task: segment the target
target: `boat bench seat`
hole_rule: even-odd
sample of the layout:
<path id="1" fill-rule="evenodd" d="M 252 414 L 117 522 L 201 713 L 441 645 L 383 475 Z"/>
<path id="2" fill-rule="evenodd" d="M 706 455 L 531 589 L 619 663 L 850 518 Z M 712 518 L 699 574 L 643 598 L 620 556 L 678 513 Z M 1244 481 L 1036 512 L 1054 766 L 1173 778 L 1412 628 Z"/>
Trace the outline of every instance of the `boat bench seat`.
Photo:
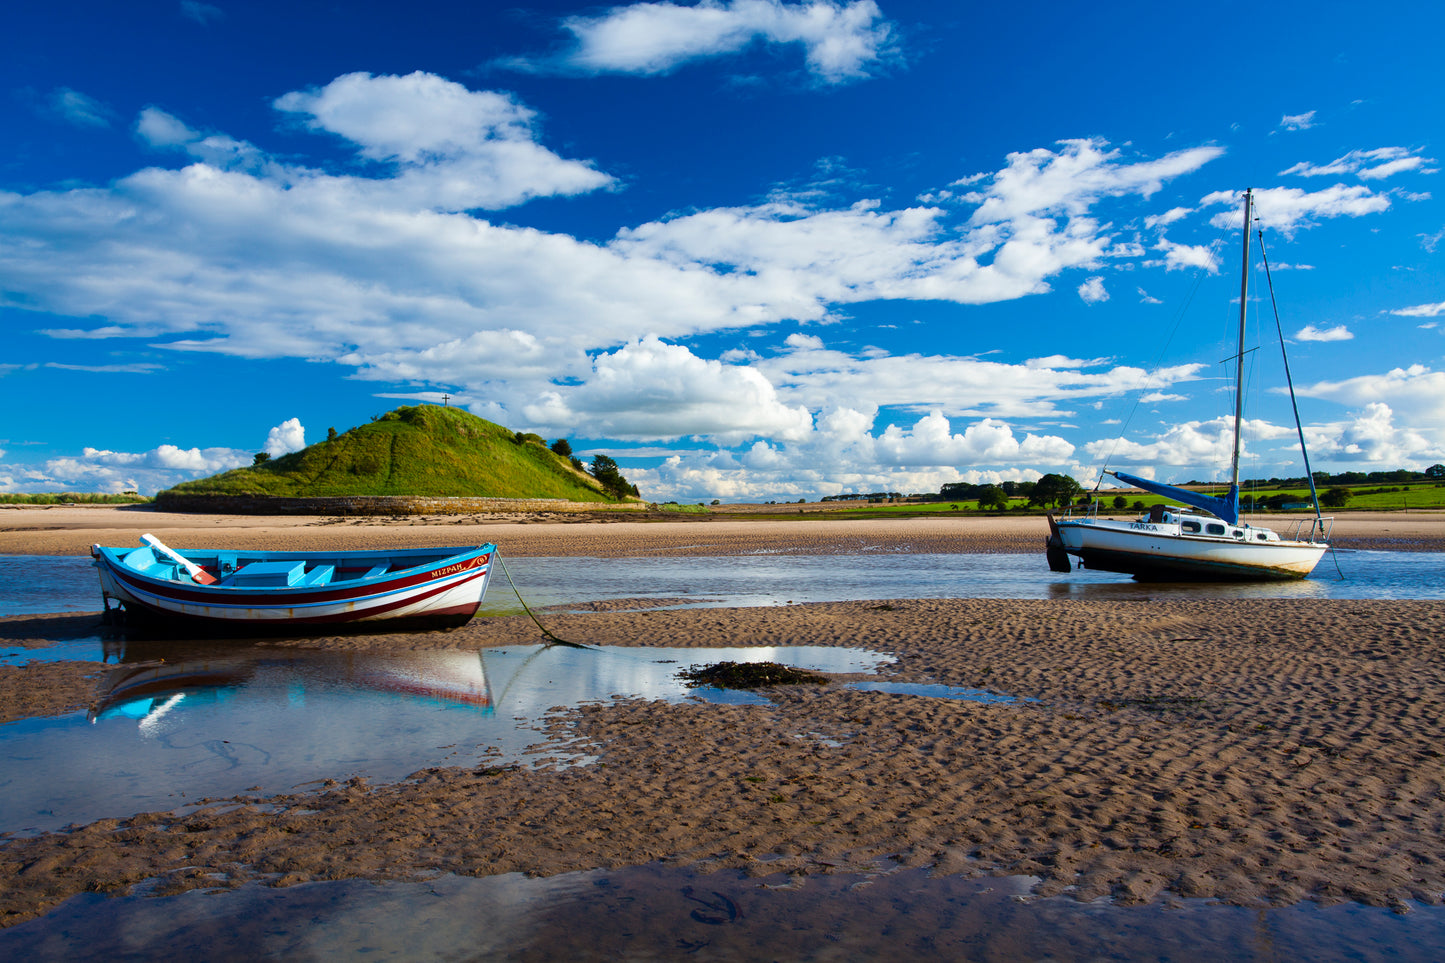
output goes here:
<path id="1" fill-rule="evenodd" d="M 294 586 L 312 586 L 325 585 L 331 582 L 336 568 L 332 565 L 327 564 L 317 566 L 305 574 L 296 582 Z"/>
<path id="2" fill-rule="evenodd" d="M 390 570 L 390 563 L 384 563 L 371 567 L 361 578 L 370 578 L 384 574 Z"/>

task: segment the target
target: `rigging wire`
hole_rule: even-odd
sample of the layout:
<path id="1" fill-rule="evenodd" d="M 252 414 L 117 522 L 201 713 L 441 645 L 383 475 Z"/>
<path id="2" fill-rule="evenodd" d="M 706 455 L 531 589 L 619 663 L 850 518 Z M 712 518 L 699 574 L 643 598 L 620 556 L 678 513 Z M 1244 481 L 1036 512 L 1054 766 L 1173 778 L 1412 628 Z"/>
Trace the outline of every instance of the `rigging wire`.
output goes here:
<path id="1" fill-rule="evenodd" d="M 1311 530 L 1310 541 L 1314 541 L 1314 532 L 1319 531 L 1323 536 L 1324 526 L 1315 480 L 1310 464 L 1287 355 L 1282 327 L 1272 284 L 1272 279 L 1263 242 L 1263 233 L 1261 229 L 1258 233 L 1261 255 L 1263 262 L 1284 365 L 1284 369 L 1305 468 L 1316 516 Z M 1331 544 L 1330 554 L 1335 563 L 1339 576 L 1344 579 L 1338 560 Z"/>

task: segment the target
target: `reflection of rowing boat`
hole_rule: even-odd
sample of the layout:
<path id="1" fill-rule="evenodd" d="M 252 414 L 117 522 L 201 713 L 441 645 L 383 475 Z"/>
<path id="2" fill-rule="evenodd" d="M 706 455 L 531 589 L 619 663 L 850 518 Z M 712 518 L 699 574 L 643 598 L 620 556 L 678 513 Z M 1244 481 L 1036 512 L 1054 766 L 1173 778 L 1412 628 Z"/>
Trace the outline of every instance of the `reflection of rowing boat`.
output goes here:
<path id="1" fill-rule="evenodd" d="M 167 621 L 197 621 L 213 625 L 264 631 L 335 628 L 343 624 L 404 621 L 456 626 L 470 620 L 483 600 L 497 546 L 356 552 L 272 552 L 172 550 L 148 535 L 140 548 L 91 547 L 108 613 L 112 598 L 123 606 L 128 617 Z"/>
<path id="2" fill-rule="evenodd" d="M 491 711 L 493 702 L 482 655 L 480 651 L 456 651 L 385 653 L 281 652 L 259 649 L 206 651 L 160 663 L 152 662 L 117 667 L 108 674 L 89 713 L 91 721 L 120 714 L 143 719 L 158 711 L 170 711 L 189 702 L 212 701 L 250 686 L 262 668 L 272 666 L 291 670 L 288 684 L 313 685 L 377 691 Z"/>

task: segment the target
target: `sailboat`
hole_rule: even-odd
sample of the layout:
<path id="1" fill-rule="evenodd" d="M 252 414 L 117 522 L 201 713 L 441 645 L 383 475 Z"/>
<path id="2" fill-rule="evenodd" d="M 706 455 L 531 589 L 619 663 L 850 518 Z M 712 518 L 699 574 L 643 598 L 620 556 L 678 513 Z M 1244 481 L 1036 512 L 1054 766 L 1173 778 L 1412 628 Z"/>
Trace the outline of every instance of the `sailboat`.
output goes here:
<path id="1" fill-rule="evenodd" d="M 1050 534 L 1046 543 L 1046 557 L 1052 571 L 1070 572 L 1069 556 L 1076 556 L 1084 568 L 1132 575 L 1140 581 L 1275 581 L 1307 578 L 1327 549 L 1331 519 L 1320 516 L 1316 497 L 1314 517 L 1299 521 L 1287 535 L 1241 521 L 1239 496 L 1244 346 L 1250 260 L 1250 232 L 1253 204 L 1252 190 L 1244 193 L 1244 234 L 1238 344 L 1235 359 L 1235 409 L 1231 484 L 1226 494 L 1216 497 L 1118 471 L 1105 471 L 1125 484 L 1183 503 L 1183 508 L 1155 505 L 1144 515 L 1132 520 L 1097 517 L 1097 501 L 1082 515 L 1049 516 Z M 1310 470 L 1296 411 L 1296 420 L 1307 477 Z"/>

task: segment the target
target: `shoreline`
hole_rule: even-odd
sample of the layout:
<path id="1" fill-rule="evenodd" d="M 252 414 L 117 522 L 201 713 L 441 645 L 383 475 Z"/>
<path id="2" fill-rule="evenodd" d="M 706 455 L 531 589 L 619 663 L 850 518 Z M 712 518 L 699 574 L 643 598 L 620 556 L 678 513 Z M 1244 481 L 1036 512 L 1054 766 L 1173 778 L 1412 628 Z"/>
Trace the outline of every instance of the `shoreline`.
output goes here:
<path id="1" fill-rule="evenodd" d="M 506 556 L 603 557 L 740 555 L 760 553 L 847 554 L 854 552 L 975 553 L 1042 553 L 1048 525 L 1043 517 L 945 515 L 899 519 L 832 519 L 810 513 L 787 519 L 772 517 L 746 519 L 725 515 L 696 520 L 689 516 L 655 520 L 549 515 L 360 517 L 202 515 L 110 506 L 0 506 L 0 555 L 88 555 L 91 544 L 133 545 L 145 531 L 178 548 L 354 550 L 496 543 Z M 1353 513 L 1336 516 L 1333 543 L 1340 549 L 1367 550 L 1445 551 L 1445 512 Z M 1259 516 L 1260 523 L 1285 531 L 1300 519 L 1289 516 Z"/>
<path id="2" fill-rule="evenodd" d="M 774 687 L 762 707 L 622 700 L 562 709 L 544 734 L 533 766 L 426 767 L 399 783 L 339 782 L 314 791 L 210 801 L 194 810 L 110 819 L 32 838 L 0 840 L 0 927 L 34 917 L 80 891 L 123 893 L 144 880 L 152 893 L 337 879 L 424 879 L 439 873 L 486 876 L 515 871 L 539 875 L 667 861 L 767 875 L 852 872 L 882 859 L 940 874 L 1037 876 L 1036 892 L 1137 903 L 1184 895 L 1243 905 L 1352 901 L 1377 906 L 1440 905 L 1445 884 L 1445 602 L 1330 600 L 1106 600 L 906 599 L 703 610 L 647 609 L 643 585 L 633 608 L 548 613 L 547 626 L 561 637 L 601 645 L 858 647 L 895 656 L 880 679 L 988 689 L 1021 699 L 1000 706 L 816 686 Z M 849 543 L 855 551 L 904 551 L 933 539 L 982 545 L 1017 542 L 1020 530 L 950 519 L 940 528 L 909 522 L 777 523 L 542 525 L 476 525 L 478 532 L 512 531 L 533 554 L 591 554 L 601 539 L 634 554 L 745 553 L 764 545 L 802 553 Z M 541 641 L 526 616 L 479 617 L 457 631 L 272 640 L 266 646 L 349 650 L 468 650 Z M 56 715 L 92 693 L 101 663 L 50 662 L 0 670 L 3 719 Z M 95 632 L 98 615 L 0 618 L 0 642 L 41 647 Z M 436 526 L 370 524 L 366 538 L 436 537 Z M 329 540 L 336 525 L 301 523 L 286 538 Z M 152 515 L 134 528 L 207 537 L 216 531 L 156 525 Z M 598 761 L 578 767 L 560 761 L 581 743 Z M 59 537 L 97 540 L 83 529 L 58 529 Z M 1428 541 L 1434 521 L 1405 534 Z M 1402 527 L 1384 519 L 1376 535 Z"/>

